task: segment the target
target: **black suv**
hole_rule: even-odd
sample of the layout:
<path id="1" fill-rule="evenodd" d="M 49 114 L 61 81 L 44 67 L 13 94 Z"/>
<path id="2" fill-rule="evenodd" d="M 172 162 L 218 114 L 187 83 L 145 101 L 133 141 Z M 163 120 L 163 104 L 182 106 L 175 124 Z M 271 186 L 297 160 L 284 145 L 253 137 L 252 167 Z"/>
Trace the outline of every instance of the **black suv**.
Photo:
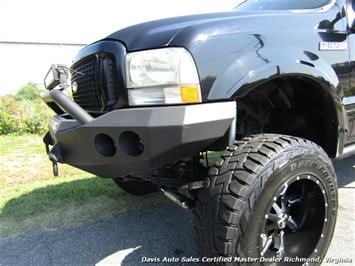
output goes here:
<path id="1" fill-rule="evenodd" d="M 120 30 L 82 49 L 76 57 L 72 66 L 53 65 L 44 79 L 48 92 L 42 98 L 57 114 L 49 124 L 49 133 L 43 138 L 56 175 L 58 162 L 65 163 L 105 178 L 111 178 L 126 191 L 141 195 L 159 190 L 182 207 L 193 209 L 195 234 L 202 260 L 221 264 L 237 264 L 246 262 L 282 264 L 289 258 L 298 258 L 296 263 L 319 263 L 325 255 L 333 234 L 337 212 L 337 189 L 336 176 L 330 158 L 342 158 L 355 152 L 355 21 L 354 0 L 246 0 L 230 12 L 198 15 L 167 19 L 145 23 Z M 209 161 L 217 154 L 219 158 L 209 168 Z"/>

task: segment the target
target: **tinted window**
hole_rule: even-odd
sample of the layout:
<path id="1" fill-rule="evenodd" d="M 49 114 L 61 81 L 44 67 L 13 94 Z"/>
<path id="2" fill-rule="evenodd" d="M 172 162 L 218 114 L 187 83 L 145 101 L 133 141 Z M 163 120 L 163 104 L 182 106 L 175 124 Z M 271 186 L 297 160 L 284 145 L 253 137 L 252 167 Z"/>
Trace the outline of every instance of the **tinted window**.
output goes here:
<path id="1" fill-rule="evenodd" d="M 287 10 L 306 9 L 310 9 L 319 8 L 324 6 L 328 4 L 331 0 L 248 0 L 236 7 L 236 10 Z"/>

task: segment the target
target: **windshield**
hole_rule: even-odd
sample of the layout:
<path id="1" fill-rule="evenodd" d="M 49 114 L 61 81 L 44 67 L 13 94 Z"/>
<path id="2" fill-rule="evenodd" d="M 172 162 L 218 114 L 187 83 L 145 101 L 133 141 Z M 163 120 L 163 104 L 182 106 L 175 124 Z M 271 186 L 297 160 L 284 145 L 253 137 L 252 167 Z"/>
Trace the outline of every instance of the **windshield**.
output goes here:
<path id="1" fill-rule="evenodd" d="M 309 9 L 313 9 L 322 7 L 330 3 L 332 0 L 246 0 L 234 9 L 238 11 L 265 10 L 290 10 Z"/>

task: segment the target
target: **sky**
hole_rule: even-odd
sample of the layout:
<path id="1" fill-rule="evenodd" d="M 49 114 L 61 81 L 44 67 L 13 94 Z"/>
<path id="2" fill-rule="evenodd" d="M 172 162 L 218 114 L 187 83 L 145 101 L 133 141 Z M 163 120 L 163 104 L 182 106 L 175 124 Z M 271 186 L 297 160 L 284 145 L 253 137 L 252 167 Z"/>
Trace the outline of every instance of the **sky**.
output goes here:
<path id="1" fill-rule="evenodd" d="M 239 0 L 138 0 L 112 1 L 102 0 L 98 1 L 82 0 L 62 0 L 58 1 L 48 0 L 34 0 L 30 1 L 22 0 L 1 0 L 0 9 L 0 41 L 41 42 L 74 43 L 87 44 L 104 37 L 121 28 L 142 22 L 162 18 L 198 13 L 214 12 L 231 10 Z"/>

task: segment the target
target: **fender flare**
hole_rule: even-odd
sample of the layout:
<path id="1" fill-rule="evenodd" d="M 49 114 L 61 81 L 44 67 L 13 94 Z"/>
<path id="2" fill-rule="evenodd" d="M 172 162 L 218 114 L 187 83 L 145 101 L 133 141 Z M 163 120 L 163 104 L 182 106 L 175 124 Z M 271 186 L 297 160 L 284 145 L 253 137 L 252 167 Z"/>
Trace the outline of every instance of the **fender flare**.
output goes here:
<path id="1" fill-rule="evenodd" d="M 265 64 L 249 71 L 231 87 L 218 92 L 218 97 L 233 99 L 244 96 L 250 91 L 263 84 L 274 79 L 285 77 L 302 77 L 317 84 L 330 96 L 334 104 L 334 111 L 337 117 L 336 118 L 338 129 L 338 137 L 336 151 L 337 152 L 336 156 L 342 153 L 348 128 L 346 121 L 346 113 L 342 101 L 343 91 L 339 79 L 334 70 L 326 61 L 310 52 L 308 52 L 315 56 L 316 60 L 311 60 L 305 51 L 301 56 L 300 53 L 293 53 L 283 56 L 278 53 L 278 58 L 282 58 L 282 60 L 278 62 L 274 62 Z M 208 98 L 211 99 L 216 97 L 216 90 L 212 90 Z M 221 93 L 225 94 L 222 96 Z"/>

